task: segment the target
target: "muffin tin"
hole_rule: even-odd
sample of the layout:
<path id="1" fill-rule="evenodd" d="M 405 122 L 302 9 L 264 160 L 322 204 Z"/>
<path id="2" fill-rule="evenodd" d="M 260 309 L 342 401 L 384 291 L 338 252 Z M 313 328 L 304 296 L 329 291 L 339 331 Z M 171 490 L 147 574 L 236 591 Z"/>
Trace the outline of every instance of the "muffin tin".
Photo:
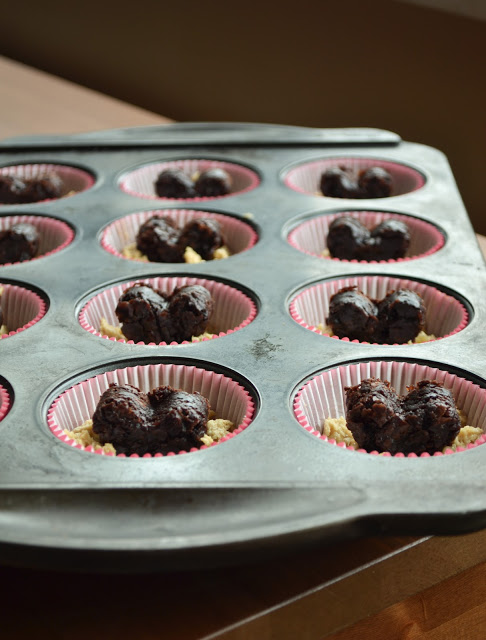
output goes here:
<path id="1" fill-rule="evenodd" d="M 1 167 L 48 164 L 72 167 L 95 180 L 67 198 L 19 206 L 0 205 L 0 221 L 17 214 L 57 220 L 73 232 L 61 248 L 35 260 L 0 267 L 0 284 L 23 289 L 42 299 L 43 316 L 0 341 L 0 560 L 50 566 L 67 562 L 72 566 L 127 570 L 239 561 L 248 554 L 379 533 L 407 534 L 460 533 L 486 526 L 485 476 L 486 447 L 480 445 L 451 455 L 412 459 L 363 454 L 317 439 L 297 407 L 304 386 L 327 372 L 358 363 L 391 361 L 407 369 L 430 367 L 467 381 L 475 389 L 474 414 L 481 422 L 486 382 L 486 352 L 482 330 L 486 317 L 484 262 L 445 156 L 431 147 L 402 141 L 395 133 L 371 129 L 313 129 L 267 125 L 198 123 L 100 132 L 75 136 L 18 138 L 0 142 Z M 57 438 L 49 429 L 48 414 L 55 401 L 73 387 L 92 394 L 94 378 L 145 365 L 198 368 L 229 379 L 248 393 L 254 411 L 239 433 L 218 445 L 180 455 L 145 458 L 97 455 Z M 291 306 L 304 292 L 336 280 L 377 276 L 413 281 L 453 297 L 468 319 L 442 339 L 418 345 L 373 345 L 324 337 L 292 317 Z M 216 339 L 176 345 L 129 344 L 104 338 L 79 314 L 94 297 L 128 282 L 159 277 L 207 280 L 225 285 L 250 301 L 251 318 Z M 119 220 L 134 219 L 154 210 L 211 212 L 249 231 L 231 258 L 195 264 L 160 264 L 126 259 L 106 248 L 107 231 Z M 314 224 L 325 234 L 320 220 L 346 211 L 358 215 L 411 216 L 417 229 L 428 228 L 435 243 L 411 259 L 374 263 L 321 259 L 305 242 L 316 234 L 295 231 Z M 190 161 L 225 163 L 242 167 L 252 183 L 223 198 L 186 201 L 152 198 L 127 186 L 136 172 L 150 167 Z M 291 181 L 311 167 L 333 161 L 403 167 L 403 175 L 419 176 L 408 191 L 389 198 L 358 200 L 326 198 Z M 296 249 L 296 237 L 305 245 Z"/>

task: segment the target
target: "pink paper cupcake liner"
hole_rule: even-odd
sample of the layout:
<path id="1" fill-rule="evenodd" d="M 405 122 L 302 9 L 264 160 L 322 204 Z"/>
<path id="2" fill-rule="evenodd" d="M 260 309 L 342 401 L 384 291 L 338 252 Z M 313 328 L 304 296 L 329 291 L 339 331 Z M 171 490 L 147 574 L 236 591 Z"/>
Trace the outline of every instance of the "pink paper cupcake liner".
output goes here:
<path id="1" fill-rule="evenodd" d="M 130 195 L 149 199 L 160 200 L 204 201 L 218 199 L 247 192 L 257 187 L 260 182 L 259 176 L 253 171 L 241 165 L 221 161 L 201 159 L 182 159 L 173 161 L 155 163 L 141 167 L 123 176 L 119 184 L 121 190 Z M 223 196 L 187 198 L 180 199 L 174 198 L 161 198 L 156 194 L 154 184 L 159 174 L 164 170 L 176 168 L 182 170 L 189 176 L 214 168 L 222 169 L 230 175 L 232 180 L 232 189 L 230 193 Z"/>
<path id="2" fill-rule="evenodd" d="M 297 295 L 290 304 L 289 310 L 292 318 L 303 327 L 321 335 L 317 325 L 321 324 L 326 325 L 325 321 L 329 314 L 330 298 L 342 288 L 352 286 L 357 286 L 359 290 L 372 299 L 382 300 L 390 291 L 403 288 L 413 290 L 423 298 L 426 311 L 426 333 L 435 335 L 438 340 L 451 336 L 465 328 L 468 323 L 468 314 L 464 306 L 455 298 L 446 294 L 432 286 L 416 281 L 388 276 L 352 276 L 347 278 L 323 282 L 306 289 Z M 359 341 L 346 337 L 341 340 L 359 343 Z M 337 336 L 332 337 L 339 340 Z"/>
<path id="3" fill-rule="evenodd" d="M 286 186 L 298 192 L 311 195 L 319 195 L 324 197 L 320 189 L 321 176 L 327 169 L 344 166 L 357 173 L 372 167 L 379 167 L 388 171 L 392 178 L 393 184 L 392 197 L 405 194 L 416 190 L 424 186 L 426 178 L 418 171 L 405 165 L 385 160 L 360 157 L 336 157 L 322 159 L 299 165 L 286 173 L 284 180 Z"/>
<path id="4" fill-rule="evenodd" d="M 0 232 L 10 228 L 16 224 L 21 223 L 27 223 L 31 224 L 37 228 L 39 233 L 39 244 L 38 255 L 31 259 L 34 260 L 54 254 L 68 246 L 74 240 L 74 232 L 70 226 L 63 221 L 45 216 L 33 215 L 10 215 L 0 217 Z M 8 265 L 6 264 L 0 264 L 0 267 Z M 19 262 L 7 264 L 21 264 Z"/>
<path id="5" fill-rule="evenodd" d="M 257 234 L 251 226 L 240 220 L 227 215 L 194 210 L 176 209 L 168 209 L 164 210 L 154 210 L 135 213 L 116 220 L 107 226 L 104 230 L 101 237 L 101 246 L 111 254 L 121 258 L 128 259 L 121 253 L 125 247 L 135 242 L 140 226 L 149 219 L 155 216 L 161 216 L 170 218 L 176 222 L 177 226 L 181 228 L 189 221 L 198 218 L 210 218 L 216 220 L 220 223 L 225 243 L 232 255 L 245 251 L 254 246 L 258 238 Z"/>
<path id="6" fill-rule="evenodd" d="M 11 401 L 10 396 L 6 388 L 0 385 L 0 421 L 2 421 L 8 413 L 11 407 Z"/>
<path id="7" fill-rule="evenodd" d="M 410 233 L 410 244 L 405 257 L 394 260 L 376 261 L 340 260 L 344 262 L 367 264 L 402 262 L 425 257 L 434 253 L 441 249 L 446 241 L 443 234 L 432 224 L 411 216 L 379 211 L 345 211 L 328 215 L 317 216 L 300 224 L 292 230 L 288 236 L 289 245 L 302 252 L 322 259 L 341 260 L 320 254 L 327 248 L 327 239 L 329 227 L 335 219 L 347 216 L 359 219 L 361 223 L 370 230 L 384 221 L 390 219 L 400 220 L 408 226 Z"/>
<path id="8" fill-rule="evenodd" d="M 103 291 L 92 298 L 83 308 L 79 316 L 80 325 L 91 334 L 103 337 L 107 339 L 116 340 L 100 333 L 100 323 L 103 316 L 111 325 L 120 326 L 115 311 L 119 298 L 126 289 L 137 282 L 142 282 L 169 294 L 177 287 L 188 285 L 202 285 L 208 289 L 214 301 L 214 310 L 208 327 L 215 333 L 214 338 L 222 337 L 239 330 L 251 323 L 256 316 L 257 311 L 255 303 L 246 295 L 237 289 L 217 281 L 190 277 L 154 277 L 126 282 L 112 287 Z M 204 338 L 200 341 L 206 341 L 212 338 Z M 188 344 L 187 340 L 179 344 Z M 132 339 L 126 344 L 133 344 Z M 166 345 L 166 341 L 159 344 Z M 172 345 L 178 345 L 174 341 Z"/>
<path id="9" fill-rule="evenodd" d="M 46 163 L 37 163 L 33 164 L 12 165 L 6 167 L 0 168 L 0 175 L 8 175 L 17 177 L 21 179 L 30 179 L 39 177 L 48 173 L 54 173 L 59 176 L 63 184 L 61 197 L 67 197 L 86 190 L 92 187 L 95 181 L 94 177 L 87 171 L 71 166 Z M 26 203 L 29 205 L 50 200 L 45 200 L 32 203 Z"/>
<path id="10" fill-rule="evenodd" d="M 294 399 L 294 414 L 300 425 L 312 434 L 333 445 L 337 443 L 323 434 L 323 425 L 326 418 L 346 417 L 344 387 L 359 385 L 361 381 L 371 377 L 389 381 L 398 394 L 405 394 L 409 386 L 421 380 L 436 380 L 443 383 L 445 388 L 450 390 L 456 402 L 456 406 L 464 412 L 469 426 L 484 428 L 486 424 L 486 390 L 472 382 L 441 369 L 425 365 L 395 361 L 371 361 L 337 367 L 319 374 L 303 385 Z M 467 445 L 467 449 L 474 448 L 486 442 L 486 435 L 482 434 L 474 443 Z M 394 455 L 374 451 L 369 454 L 400 458 L 405 457 L 402 453 Z M 442 452 L 434 452 L 434 457 L 452 454 L 453 450 L 449 448 Z M 348 447 L 342 442 L 336 446 L 354 451 L 353 447 Z M 431 457 L 428 453 L 422 453 L 421 458 Z M 465 451 L 463 447 L 457 447 L 456 452 Z M 406 457 L 413 458 L 418 456 L 412 453 Z M 368 453 L 361 448 L 357 452 Z"/>
<path id="11" fill-rule="evenodd" d="M 38 322 L 45 314 L 47 309 L 47 305 L 39 295 L 28 289 L 18 286 L 10 284 L 2 284 L 0 281 L 0 289 L 3 288 L 3 292 L 0 296 L 0 305 L 3 313 L 4 323 L 10 333 L 1 335 L 0 339 L 4 339 L 26 330 Z"/>
<path id="12" fill-rule="evenodd" d="M 247 390 L 237 382 L 222 374 L 191 366 L 171 364 L 154 364 L 119 369 L 103 373 L 79 383 L 60 394 L 52 404 L 48 412 L 47 421 L 50 430 L 57 438 L 73 447 L 102 455 L 113 455 L 99 449 L 95 451 L 91 446 L 83 447 L 67 436 L 63 430 L 72 430 L 93 416 L 100 397 L 111 383 L 130 384 L 146 392 L 160 386 L 167 385 L 193 393 L 197 391 L 206 397 L 217 417 L 232 421 L 236 426 L 233 432 L 210 447 L 234 437 L 247 428 L 252 420 L 254 412 L 254 404 Z M 143 458 L 162 457 L 162 454 L 145 454 Z M 139 458 L 139 455 L 132 455 L 131 458 Z M 200 451 L 194 447 L 191 452 Z M 208 449 L 205 444 L 200 449 Z M 116 457 L 126 457 L 123 453 Z M 177 454 L 188 453 L 182 451 Z"/>

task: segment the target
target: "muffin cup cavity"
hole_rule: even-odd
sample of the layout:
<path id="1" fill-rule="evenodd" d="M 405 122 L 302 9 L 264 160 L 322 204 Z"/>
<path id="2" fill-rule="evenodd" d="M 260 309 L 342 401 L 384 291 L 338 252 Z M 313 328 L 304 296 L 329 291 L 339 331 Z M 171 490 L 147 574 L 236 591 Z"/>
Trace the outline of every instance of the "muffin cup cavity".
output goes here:
<path id="1" fill-rule="evenodd" d="M 257 187 L 260 182 L 258 174 L 248 168 L 238 164 L 206 159 L 181 159 L 172 161 L 155 163 L 141 167 L 123 176 L 119 183 L 120 189 L 130 195 L 154 200 L 187 201 L 204 201 L 224 198 L 233 195 L 245 193 Z M 225 195 L 212 197 L 176 198 L 166 198 L 156 195 L 154 184 L 159 174 L 166 169 L 180 169 L 189 176 L 193 176 L 209 169 L 222 169 L 230 175 L 232 183 L 231 192 Z"/>
<path id="2" fill-rule="evenodd" d="M 235 288 L 217 281 L 200 278 L 179 276 L 181 277 L 158 277 L 135 280 L 116 285 L 99 293 L 89 300 L 82 310 L 79 316 L 79 323 L 84 329 L 92 334 L 116 341 L 101 333 L 100 328 L 101 319 L 104 318 L 110 325 L 119 326 L 119 321 L 116 315 L 115 311 L 119 298 L 126 289 L 137 282 L 142 282 L 169 294 L 177 287 L 188 285 L 201 285 L 208 289 L 214 301 L 214 310 L 207 331 L 213 334 L 213 338 L 223 337 L 245 327 L 253 321 L 257 313 L 256 305 L 247 295 Z M 133 340 L 127 341 L 121 340 L 117 341 L 133 345 Z M 184 344 L 189 344 L 187 340 L 181 343 L 172 342 L 171 345 Z M 212 338 L 204 337 L 200 341 L 206 341 Z M 168 345 L 165 341 L 159 345 Z M 137 344 L 148 344 L 141 342 Z"/>
<path id="3" fill-rule="evenodd" d="M 365 264 L 388 263 L 402 262 L 425 257 L 437 252 L 444 246 L 445 240 L 444 236 L 437 227 L 427 222 L 411 216 L 381 211 L 344 211 L 336 213 L 317 216 L 305 221 L 294 228 L 288 235 L 288 243 L 299 251 L 322 259 Z M 384 221 L 391 219 L 401 221 L 408 226 L 410 233 L 410 243 L 405 257 L 394 260 L 369 261 L 343 260 L 326 255 L 327 247 L 327 238 L 330 225 L 335 219 L 349 216 L 357 219 L 370 230 Z"/>
<path id="4" fill-rule="evenodd" d="M 324 419 L 345 417 L 345 397 L 344 388 L 357 385 L 367 378 L 375 378 L 388 381 L 398 394 L 407 394 L 407 387 L 421 380 L 435 380 L 443 383 L 444 387 L 450 390 L 457 406 L 467 417 L 467 425 L 484 429 L 486 422 L 486 390 L 473 382 L 433 366 L 397 361 L 371 361 L 337 367 L 320 373 L 301 387 L 294 400 L 294 414 L 299 424 L 309 432 L 328 443 L 336 445 L 336 441 L 329 439 L 323 432 Z M 475 442 L 467 445 L 466 449 L 474 448 L 486 442 L 486 436 L 484 432 Z M 358 448 L 359 452 L 398 458 L 406 456 L 398 453 L 394 456 L 388 453 L 368 452 Z M 441 452 L 434 453 L 434 457 L 452 454 L 454 450 L 450 447 Z M 417 457 L 426 458 L 431 456 L 425 452 L 419 456 L 412 453 L 406 457 L 413 458 Z M 355 451 L 353 447 L 340 442 L 337 446 Z M 465 447 L 457 447 L 456 452 L 464 451 Z"/>
<path id="5" fill-rule="evenodd" d="M 257 234 L 250 225 L 238 219 L 227 215 L 201 211 L 181 209 L 167 209 L 163 210 L 154 210 L 135 213 L 116 220 L 107 226 L 103 231 L 101 237 L 101 246 L 111 254 L 121 258 L 141 261 L 134 258 L 129 258 L 123 255 L 123 249 L 135 243 L 140 226 L 154 216 L 158 216 L 171 218 L 181 228 L 192 219 L 205 218 L 214 219 L 220 223 L 223 237 L 231 255 L 243 252 L 254 246 L 258 238 Z"/>
<path id="6" fill-rule="evenodd" d="M 4 419 L 8 413 L 11 407 L 11 400 L 10 395 L 6 388 L 0 384 L 0 422 Z"/>
<path id="7" fill-rule="evenodd" d="M 37 228 L 39 235 L 39 245 L 38 254 L 34 257 L 31 260 L 35 260 L 49 256 L 62 250 L 68 246 L 74 239 L 74 231 L 68 224 L 60 220 L 46 216 L 34 215 L 9 215 L 0 217 L 0 232 L 10 228 L 15 225 L 21 223 L 28 223 Z M 21 264 L 30 260 L 28 260 L 20 262 L 10 263 L 7 264 Z M 6 264 L 0 264 L 0 268 L 8 265 Z"/>
<path id="8" fill-rule="evenodd" d="M 75 448 L 94 453 L 111 456 L 115 455 L 90 446 L 84 447 L 65 434 L 64 430 L 71 431 L 93 416 L 100 397 L 111 383 L 128 384 L 135 386 L 146 393 L 157 387 L 167 385 L 193 393 L 197 391 L 207 399 L 217 418 L 223 418 L 234 423 L 235 429 L 221 440 L 209 446 L 213 446 L 236 436 L 248 427 L 252 420 L 254 412 L 254 403 L 249 393 L 242 385 L 226 375 L 194 366 L 173 364 L 151 364 L 117 369 L 103 373 L 79 383 L 61 393 L 52 404 L 47 415 L 47 423 L 50 430 L 58 439 Z M 145 454 L 143 458 L 163 457 L 163 454 Z M 119 453 L 118 458 L 128 457 Z M 202 445 L 201 449 L 208 449 L 207 445 Z M 191 448 L 191 453 L 200 450 Z M 129 458 L 140 458 L 137 454 Z M 181 450 L 177 455 L 188 452 Z M 170 452 L 167 456 L 176 455 Z"/>
<path id="9" fill-rule="evenodd" d="M 0 175 L 5 175 L 14 176 L 21 179 L 35 179 L 44 175 L 52 173 L 58 175 L 62 182 L 62 187 L 61 198 L 68 197 L 89 189 L 94 185 L 95 179 L 89 172 L 75 167 L 64 165 L 45 163 L 35 163 L 31 164 L 13 165 L 0 168 Z M 29 203 L 28 206 L 42 202 L 48 202 L 55 199 L 48 199 Z"/>
<path id="10" fill-rule="evenodd" d="M 425 177 L 417 170 L 402 164 L 385 160 L 361 157 L 344 157 L 338 157 L 321 159 L 303 164 L 293 168 L 284 175 L 284 182 L 287 187 L 301 193 L 309 195 L 316 195 L 324 197 L 320 189 L 320 183 L 321 175 L 328 169 L 342 166 L 348 168 L 355 174 L 373 167 L 379 167 L 384 169 L 391 175 L 393 186 L 391 197 L 402 195 L 417 190 L 425 185 Z"/>
<path id="11" fill-rule="evenodd" d="M 21 286 L 10 284 L 4 284 L 0 282 L 0 304 L 3 315 L 3 321 L 9 332 L 0 336 L 1 340 L 26 330 L 35 324 L 45 315 L 47 308 L 46 302 L 36 293 L 28 289 Z"/>
<path id="12" fill-rule="evenodd" d="M 426 311 L 426 324 L 425 329 L 427 334 L 432 334 L 439 340 L 455 334 L 462 330 L 467 326 L 469 318 L 467 310 L 460 301 L 432 286 L 418 281 L 388 276 L 355 276 L 319 283 L 300 292 L 292 301 L 289 308 L 291 317 L 299 324 L 307 329 L 321 335 L 318 325 L 325 325 L 328 316 L 331 297 L 341 289 L 345 287 L 355 286 L 371 299 L 382 300 L 390 291 L 400 289 L 409 289 L 417 293 L 423 298 Z M 340 338 L 332 336 L 337 339 L 358 343 L 358 341 L 348 337 Z"/>

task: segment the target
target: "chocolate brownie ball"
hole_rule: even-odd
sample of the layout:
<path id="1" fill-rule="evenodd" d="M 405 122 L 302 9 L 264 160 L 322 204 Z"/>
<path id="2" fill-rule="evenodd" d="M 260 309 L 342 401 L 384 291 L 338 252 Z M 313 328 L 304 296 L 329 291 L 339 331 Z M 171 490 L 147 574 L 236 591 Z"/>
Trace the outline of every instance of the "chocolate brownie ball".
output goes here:
<path id="1" fill-rule="evenodd" d="M 392 195 L 392 178 L 388 171 L 380 167 L 372 167 L 359 173 L 358 186 L 361 192 L 361 197 L 368 198 L 382 198 Z"/>
<path id="2" fill-rule="evenodd" d="M 115 310 L 118 319 L 122 326 L 122 332 L 127 339 L 135 342 L 156 343 L 172 341 L 172 325 L 167 298 L 164 294 L 143 283 L 138 283 L 126 289 L 121 296 Z"/>
<path id="3" fill-rule="evenodd" d="M 425 329 L 425 322 L 426 310 L 421 296 L 412 290 L 404 289 L 389 292 L 385 298 L 378 304 L 378 316 L 380 327 L 380 341 L 389 344 L 402 344 L 414 339 L 419 333 Z"/>
<path id="4" fill-rule="evenodd" d="M 183 262 L 183 251 L 179 241 L 180 235 L 180 231 L 176 224 L 171 218 L 167 217 L 154 216 L 140 226 L 136 239 L 136 247 L 153 262 L 175 263 L 179 262 Z"/>
<path id="5" fill-rule="evenodd" d="M 61 179 L 56 173 L 49 173 L 33 178 L 18 178 L 14 176 L 0 176 L 0 202 L 4 204 L 24 204 L 62 197 L 63 184 Z"/>
<path id="6" fill-rule="evenodd" d="M 200 174 L 195 183 L 195 189 L 198 196 L 203 197 L 216 197 L 226 195 L 231 192 L 231 177 L 227 172 L 220 168 L 213 168 L 205 171 Z"/>
<path id="7" fill-rule="evenodd" d="M 373 245 L 373 260 L 389 260 L 401 258 L 405 256 L 410 244 L 410 232 L 407 225 L 402 221 L 390 218 L 375 227 L 371 232 L 371 241 Z"/>
<path id="8" fill-rule="evenodd" d="M 4 264 L 28 260 L 36 256 L 39 248 L 39 234 L 37 228 L 31 224 L 27 223 L 17 223 L 10 228 L 0 231 L 0 264 Z"/>
<path id="9" fill-rule="evenodd" d="M 146 394 L 131 385 L 122 385 L 113 384 L 102 394 L 93 417 L 93 430 L 102 444 L 111 443 L 118 454 L 130 455 L 135 454 L 139 455 L 187 451 L 194 447 L 199 448 L 202 444 L 201 438 L 206 432 L 209 409 L 209 403 L 201 394 L 188 392 L 168 386 L 159 387 Z"/>
<path id="10" fill-rule="evenodd" d="M 401 408 L 400 400 L 388 381 L 371 378 L 362 381 L 359 385 L 345 388 L 346 420 L 347 427 L 352 433 L 359 447 L 369 451 L 377 450 L 382 451 L 387 450 L 378 448 L 377 440 L 382 432 L 387 433 L 393 433 L 397 428 L 397 416 L 400 416 Z"/>
<path id="11" fill-rule="evenodd" d="M 327 241 L 327 246 L 332 257 L 334 258 L 350 260 L 355 259 L 365 259 L 358 256 L 366 255 L 370 236 L 369 230 L 356 218 L 349 216 L 344 216 L 335 219 L 329 226 Z"/>
<path id="12" fill-rule="evenodd" d="M 14 176 L 6 175 L 0 175 L 0 203 L 5 204 L 15 204 L 21 202 L 21 195 L 25 188 L 25 184 L 23 180 Z"/>
<path id="13" fill-rule="evenodd" d="M 19 202 L 24 203 L 28 203 L 37 202 L 50 199 L 61 198 L 63 187 L 62 179 L 56 173 L 48 173 L 50 174 L 41 175 L 36 178 L 25 180 L 25 187 L 21 194 Z"/>
<path id="14" fill-rule="evenodd" d="M 159 197 L 184 199 L 185 198 L 192 198 L 196 196 L 193 180 L 183 170 L 176 168 L 168 168 L 161 172 L 158 176 L 154 185 L 156 193 Z"/>
<path id="15" fill-rule="evenodd" d="M 320 184 L 320 189 L 324 196 L 339 198 L 356 198 L 360 197 L 358 186 L 349 171 L 343 167 L 333 167 L 328 169 L 321 175 Z"/>
<path id="16" fill-rule="evenodd" d="M 213 311 L 214 304 L 209 291 L 204 287 L 200 285 L 186 285 L 174 290 L 170 298 L 169 307 L 169 312 L 171 317 L 172 331 L 172 340 L 179 342 L 186 340 L 190 341 L 192 336 L 198 336 L 205 332 L 210 318 Z"/>
<path id="17" fill-rule="evenodd" d="M 214 251 L 224 245 L 220 224 L 217 220 L 208 218 L 197 218 L 188 222 L 183 228 L 180 237 L 179 243 L 183 252 L 186 247 L 190 247 L 200 255 L 205 260 L 211 260 L 214 256 Z"/>
<path id="18" fill-rule="evenodd" d="M 408 431 L 401 439 L 401 443 L 395 443 L 396 450 L 406 454 L 413 452 L 419 455 L 424 452 L 432 454 L 452 444 L 461 427 L 461 421 L 451 392 L 443 387 L 441 382 L 424 380 L 408 388 L 409 392 L 403 401 L 403 408 L 406 422 L 408 426 Z"/>
<path id="19" fill-rule="evenodd" d="M 367 342 L 376 342 L 379 324 L 378 319 L 378 309 L 376 304 L 355 286 L 350 286 L 340 290 L 331 297 L 329 308 L 329 316 L 326 320 L 326 323 L 331 326 L 333 333 L 337 336 L 341 338 L 347 337 L 352 340 L 357 340 Z"/>

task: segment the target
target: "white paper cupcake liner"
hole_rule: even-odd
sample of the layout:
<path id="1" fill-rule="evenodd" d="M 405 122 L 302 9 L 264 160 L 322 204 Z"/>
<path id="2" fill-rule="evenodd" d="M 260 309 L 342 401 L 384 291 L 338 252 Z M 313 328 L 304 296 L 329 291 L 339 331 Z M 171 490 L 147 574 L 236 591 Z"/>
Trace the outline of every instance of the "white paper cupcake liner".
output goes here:
<path id="1" fill-rule="evenodd" d="M 121 190 L 130 195 L 155 200 L 165 200 L 204 201 L 218 199 L 247 192 L 257 187 L 260 182 L 259 176 L 253 171 L 241 165 L 221 161 L 202 159 L 182 159 L 173 161 L 155 163 L 141 167 L 123 176 L 119 184 Z M 154 184 L 162 171 L 170 168 L 182 169 L 189 177 L 215 167 L 227 172 L 232 180 L 231 193 L 222 196 L 187 198 L 161 198 L 156 194 Z"/>
<path id="2" fill-rule="evenodd" d="M 6 388 L 0 385 L 0 421 L 2 421 L 5 417 L 9 411 L 11 407 L 11 401 L 10 396 Z"/>
<path id="3" fill-rule="evenodd" d="M 69 225 L 62 221 L 45 216 L 35 215 L 9 215 L 0 217 L 0 231 L 6 230 L 19 223 L 27 223 L 31 224 L 37 228 L 39 233 L 39 245 L 38 254 L 32 260 L 46 257 L 60 251 L 69 245 L 74 240 L 74 231 Z M 0 264 L 0 268 L 12 264 L 20 264 L 20 261 L 15 263 L 10 263 Z"/>
<path id="4" fill-rule="evenodd" d="M 258 236 L 251 226 L 240 220 L 227 215 L 200 211 L 181 209 L 167 209 L 165 210 L 156 210 L 134 213 L 114 221 L 105 228 L 101 237 L 101 246 L 111 254 L 121 258 L 128 259 L 122 253 L 123 249 L 129 245 L 135 243 L 140 226 L 154 216 L 168 217 L 175 221 L 180 229 L 189 221 L 200 218 L 208 218 L 216 220 L 220 223 L 225 243 L 232 255 L 248 250 L 256 243 Z"/>
<path id="5" fill-rule="evenodd" d="M 353 276 L 346 278 L 324 282 L 304 290 L 295 297 L 291 303 L 289 310 L 292 318 L 302 326 L 320 335 L 322 334 L 317 327 L 320 323 L 325 326 L 329 311 L 330 298 L 343 287 L 357 286 L 359 290 L 372 299 L 382 300 L 389 291 L 400 289 L 409 289 L 417 293 L 423 298 L 426 311 L 426 333 L 435 335 L 437 340 L 456 334 L 468 325 L 468 314 L 463 304 L 453 297 L 429 285 L 411 280 L 385 276 Z M 359 343 L 359 341 L 346 337 L 341 340 Z M 339 340 L 338 336 L 331 336 Z"/>
<path id="6" fill-rule="evenodd" d="M 0 305 L 3 313 L 4 323 L 9 331 L 9 334 L 0 335 L 0 339 L 4 339 L 26 330 L 38 322 L 46 314 L 47 306 L 43 299 L 37 294 L 30 290 L 16 285 L 0 283 L 0 289 L 3 288 L 3 292 L 0 296 Z"/>
<path id="7" fill-rule="evenodd" d="M 399 395 L 407 393 L 407 387 L 423 380 L 435 380 L 443 383 L 445 388 L 451 391 L 458 409 L 462 410 L 467 417 L 467 425 L 475 427 L 479 427 L 484 431 L 486 424 L 486 390 L 472 382 L 441 369 L 421 364 L 396 361 L 374 361 L 340 366 L 321 373 L 303 385 L 295 397 L 294 406 L 294 414 L 300 425 L 317 437 L 332 444 L 336 444 L 335 440 L 329 440 L 323 433 L 323 426 L 325 418 L 334 418 L 345 417 L 345 387 L 354 386 L 369 378 L 376 378 L 389 382 Z M 477 441 L 468 445 L 467 449 L 474 448 L 486 442 L 486 435 L 482 434 Z M 367 453 L 397 458 L 405 457 L 404 454 L 398 453 L 394 456 L 388 453 L 379 454 L 375 450 Z M 440 452 L 434 453 L 434 457 L 455 453 L 452 449 L 446 449 L 444 453 Z M 406 457 L 413 458 L 419 457 L 424 458 L 431 457 L 427 452 L 418 456 L 412 453 Z M 347 447 L 343 442 L 336 445 L 354 451 L 353 447 Z M 456 452 L 464 451 L 464 447 L 457 447 Z M 357 452 L 366 453 L 362 448 Z"/>
<path id="8" fill-rule="evenodd" d="M 214 302 L 214 309 L 210 321 L 208 330 L 214 333 L 213 338 L 223 337 L 247 326 L 256 316 L 257 311 L 255 303 L 246 295 L 237 289 L 225 284 L 212 280 L 190 277 L 156 277 L 131 281 L 120 284 L 105 290 L 93 297 L 83 308 L 79 316 L 80 325 L 88 332 L 114 341 L 116 340 L 100 333 L 100 326 L 101 318 L 105 318 L 112 326 L 120 326 L 115 310 L 120 297 L 125 290 L 137 282 L 142 282 L 169 294 L 177 287 L 188 285 L 201 285 L 208 289 Z M 187 340 L 179 344 L 188 344 Z M 126 344 L 133 344 L 132 339 Z M 208 340 L 211 338 L 204 338 L 200 341 Z M 167 345 L 165 341 L 159 345 Z M 178 345 L 174 341 L 172 345 Z"/>
<path id="9" fill-rule="evenodd" d="M 21 179 L 30 179 L 39 177 L 49 173 L 54 173 L 58 175 L 62 182 L 62 188 L 61 197 L 67 197 L 86 190 L 92 187 L 95 181 L 94 177 L 86 171 L 75 167 L 64 165 L 45 163 L 30 164 L 14 165 L 0 168 L 0 175 L 8 175 L 17 177 Z M 24 206 L 48 201 L 53 199 L 26 203 L 18 206 Z"/>
<path id="10" fill-rule="evenodd" d="M 343 211 L 338 213 L 317 216 L 300 224 L 292 230 L 288 236 L 288 243 L 299 251 L 319 258 L 345 262 L 368 264 L 402 262 L 425 257 L 434 253 L 441 249 L 445 242 L 443 234 L 432 224 L 411 216 L 379 211 Z M 410 244 L 405 257 L 394 260 L 369 261 L 343 260 L 320 254 L 327 249 L 327 238 L 330 225 L 336 219 L 341 217 L 352 217 L 357 219 L 370 230 L 384 221 L 389 219 L 400 220 L 408 226 L 410 233 Z"/>
<path id="11" fill-rule="evenodd" d="M 101 455 L 114 455 L 100 449 L 94 450 L 91 446 L 83 447 L 67 436 L 63 430 L 71 431 L 93 416 L 100 397 L 111 383 L 131 384 L 146 393 L 157 387 L 167 385 L 193 393 L 197 391 L 205 397 L 218 418 L 229 420 L 235 424 L 235 430 L 220 440 L 209 446 L 215 446 L 236 436 L 248 427 L 252 420 L 254 412 L 254 404 L 248 391 L 236 381 L 222 374 L 191 366 L 172 364 L 154 364 L 119 369 L 103 373 L 79 383 L 68 389 L 58 396 L 48 411 L 47 422 L 50 430 L 57 438 L 75 448 Z M 145 454 L 143 458 L 162 457 L 162 454 Z M 188 452 L 182 451 L 177 454 L 171 453 L 166 455 L 179 455 Z M 140 458 L 135 453 L 129 458 Z M 203 444 L 201 450 L 209 448 Z M 194 447 L 191 452 L 200 451 Z M 123 453 L 117 458 L 126 457 Z"/>
<path id="12" fill-rule="evenodd" d="M 322 195 L 320 188 L 321 175 L 328 169 L 341 166 L 348 168 L 357 173 L 372 167 L 379 167 L 388 171 L 392 178 L 393 188 L 391 197 L 405 194 L 416 190 L 424 186 L 426 178 L 418 171 L 405 165 L 385 160 L 361 157 L 338 157 L 321 159 L 303 164 L 293 168 L 285 175 L 284 182 L 288 187 L 298 192 L 310 195 Z"/>

